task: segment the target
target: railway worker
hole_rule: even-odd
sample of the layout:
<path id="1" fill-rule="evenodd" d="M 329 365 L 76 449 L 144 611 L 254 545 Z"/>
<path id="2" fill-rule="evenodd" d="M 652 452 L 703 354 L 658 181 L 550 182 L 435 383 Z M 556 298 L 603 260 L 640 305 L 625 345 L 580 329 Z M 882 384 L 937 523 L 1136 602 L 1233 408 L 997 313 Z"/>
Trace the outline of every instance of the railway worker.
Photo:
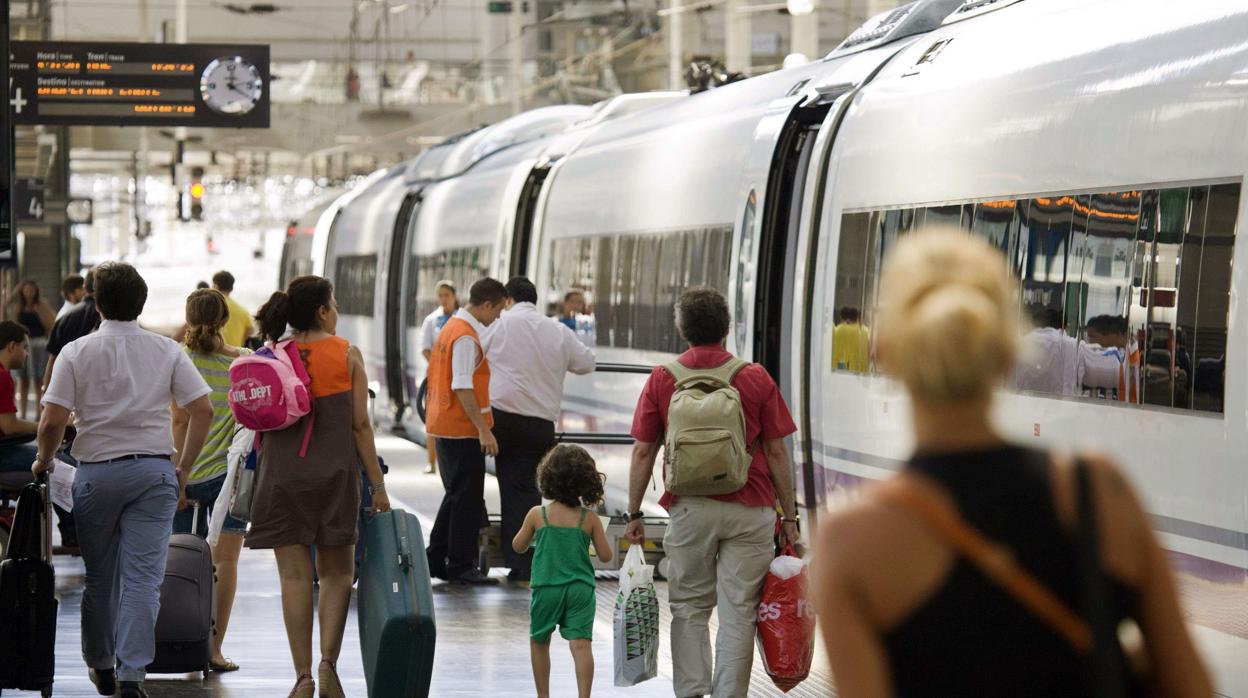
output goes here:
<path id="1" fill-rule="evenodd" d="M 840 321 L 833 330 L 832 342 L 833 362 L 834 369 L 865 373 L 869 370 L 869 356 L 870 334 L 869 328 L 862 324 L 859 309 L 847 305 L 839 311 Z"/>
<path id="2" fill-rule="evenodd" d="M 55 365 L 38 431 L 38 452 L 31 469 L 37 475 L 49 469 L 73 411 L 76 415 L 77 437 L 71 450 L 79 463 L 73 489 L 74 509 L 86 571 L 82 607 L 82 651 L 91 679 L 102 695 L 113 695 L 120 681 L 120 697 L 142 697 L 145 669 L 155 655 L 155 626 L 172 522 L 188 472 L 202 449 L 212 418 L 211 391 L 184 351 L 174 341 L 141 329 L 136 321 L 147 299 L 147 285 L 129 264 L 109 262 L 95 270 L 96 303 L 103 322 L 98 331 L 65 347 Z M 184 442 L 175 445 L 172 435 L 170 401 L 190 412 Z"/>
<path id="3" fill-rule="evenodd" d="M 774 380 L 761 365 L 749 364 L 736 373 L 731 383 L 739 392 L 746 424 L 746 437 L 753 455 L 746 485 L 736 493 L 712 497 L 663 495 L 659 503 L 669 511 L 670 517 L 663 544 L 670 565 L 668 573 L 674 689 L 677 697 L 711 695 L 717 698 L 742 698 L 748 693 L 754 650 L 756 616 L 763 581 L 775 553 L 774 540 L 777 501 L 783 513 L 781 542 L 798 543 L 799 535 L 791 465 L 784 439 L 797 430 Z M 662 366 L 654 368 L 637 403 L 631 433 L 635 440 L 630 471 L 628 539 L 640 545 L 646 536 L 640 508 L 667 425 L 668 407 L 676 388 L 672 374 Z M 685 290 L 676 307 L 677 330 L 691 348 L 676 359 L 687 369 L 708 369 L 724 365 L 734 357 L 723 346 L 731 323 L 726 299 L 716 290 L 702 287 Z M 712 669 L 708 621 L 718 604 L 719 622 L 714 665 Z"/>
<path id="4" fill-rule="evenodd" d="M 537 465 L 555 444 L 555 425 L 560 416 L 564 377 L 569 372 L 580 375 L 591 373 L 595 367 L 594 353 L 578 340 L 573 331 L 543 314 L 537 307 L 538 294 L 535 285 L 526 277 L 513 277 L 506 285 L 510 306 L 486 333 L 485 348 L 490 367 L 490 398 L 494 421 L 493 431 L 500 447 L 495 460 L 500 493 L 503 541 L 511 541 L 519 531 L 528 512 L 542 503 L 536 479 Z M 521 554 L 504 544 L 509 581 L 529 582 L 532 551 Z"/>
<path id="5" fill-rule="evenodd" d="M 1141 380 L 1141 353 L 1137 342 L 1130 331 L 1128 320 L 1124 317 L 1118 316 L 1103 315 L 1089 319 L 1085 330 L 1088 340 L 1106 348 L 1106 355 L 1114 357 L 1118 364 L 1117 400 L 1135 404 L 1140 404 Z"/>
<path id="6" fill-rule="evenodd" d="M 251 313 L 231 296 L 235 283 L 235 278 L 230 272 L 222 270 L 212 276 L 212 287 L 225 297 L 229 310 L 229 318 L 221 333 L 223 339 L 228 346 L 237 347 L 245 347 L 249 338 L 255 333 Z"/>
<path id="7" fill-rule="evenodd" d="M 1069 459 L 1007 442 L 992 424 L 993 392 L 1012 371 L 1018 343 L 1017 290 L 998 249 L 957 229 L 910 234 L 890 255 L 883 273 L 877 335 L 884 370 L 902 383 L 911 397 L 915 451 L 901 475 L 877 486 L 824 522 L 814 557 L 812 587 L 839 695 L 1075 696 L 1143 694 L 1212 696 L 1212 685 L 1191 641 L 1177 600 L 1174 579 L 1142 506 L 1115 465 L 1103 458 Z M 1121 621 L 1134 621 L 1141 629 L 1150 673 L 1148 690 L 1111 690 L 1089 679 L 1108 677 L 1110 669 L 1129 671 L 1117 633 Z M 1031 587 L 1002 572 L 1001 560 L 1012 561 Z M 978 543 L 988 546 L 986 560 L 958 552 Z M 1085 503 L 1101 523 L 1080 516 Z M 1090 587 L 1102 592 L 1092 597 L 1080 592 Z"/>
<path id="8" fill-rule="evenodd" d="M 446 279 L 437 282 L 436 287 L 437 307 L 427 315 L 422 324 L 420 334 L 420 348 L 424 358 L 428 363 L 437 336 L 448 321 L 459 308 L 456 289 L 452 281 Z M 426 448 L 428 459 L 426 474 L 435 474 L 437 470 L 437 460 L 436 439 L 426 435 Z"/>
<path id="9" fill-rule="evenodd" d="M 503 284 L 493 278 L 484 278 L 471 285 L 468 306 L 458 310 L 439 334 L 432 350 L 428 375 L 428 405 L 426 431 L 437 439 L 438 460 L 445 493 L 429 536 L 427 553 L 431 575 L 456 583 L 479 585 L 498 583 L 477 569 L 478 533 L 485 515 L 483 495 L 486 457 L 498 455 L 498 443 L 492 431 L 493 421 L 490 398 L 490 365 L 480 342 L 486 328 L 501 315 L 507 299 L 507 292 Z"/>

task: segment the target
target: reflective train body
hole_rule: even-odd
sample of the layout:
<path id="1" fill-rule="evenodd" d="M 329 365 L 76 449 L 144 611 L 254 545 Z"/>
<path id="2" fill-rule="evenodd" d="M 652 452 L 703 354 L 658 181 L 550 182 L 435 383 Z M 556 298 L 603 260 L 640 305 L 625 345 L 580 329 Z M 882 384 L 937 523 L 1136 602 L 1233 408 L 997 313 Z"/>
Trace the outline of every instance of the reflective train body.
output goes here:
<path id="1" fill-rule="evenodd" d="M 608 478 L 608 509 L 622 510 L 628 463 L 626 435 L 646 367 L 672 360 L 682 347 L 672 324 L 672 303 L 685 286 L 710 285 L 725 291 L 733 314 L 728 349 L 763 364 L 778 380 L 800 428 L 793 444 L 800 500 L 812 513 L 865 478 L 884 478 L 901 467 L 910 449 L 904 394 L 871 365 L 860 373 L 832 363 L 832 330 L 841 307 L 858 309 L 868 330 L 874 319 L 880 265 L 899 237 L 925 224 L 952 224 L 998 244 L 1020 279 L 1019 311 L 1052 318 L 1065 343 L 1085 343 L 1087 322 L 1100 315 L 1125 319 L 1129 332 L 1120 387 L 1079 384 L 1058 394 L 1016 382 L 1002 390 L 995 410 L 1000 426 L 1020 442 L 1064 449 L 1095 447 L 1115 455 L 1136 481 L 1167 545 L 1182 560 L 1243 582 L 1248 562 L 1248 333 L 1240 302 L 1248 292 L 1248 253 L 1237 238 L 1248 146 L 1248 6 L 1156 0 L 945 2 L 923 0 L 878 18 L 825 60 L 688 96 L 669 95 L 612 119 L 595 112 L 559 112 L 564 124 L 534 128 L 458 168 L 433 168 L 474 137 L 481 142 L 526 114 L 431 150 L 413 162 L 379 174 L 318 227 L 316 238 L 329 238 L 313 263 L 337 284 L 342 333 L 363 349 L 394 428 L 424 438 L 413 404 L 425 368 L 411 332 L 433 305 L 433 284 L 443 277 L 458 281 L 462 295 L 475 277 L 527 274 L 551 304 L 571 288 L 586 289 L 593 304 L 600 372 L 567 380 L 561 431 L 590 442 Z"/>

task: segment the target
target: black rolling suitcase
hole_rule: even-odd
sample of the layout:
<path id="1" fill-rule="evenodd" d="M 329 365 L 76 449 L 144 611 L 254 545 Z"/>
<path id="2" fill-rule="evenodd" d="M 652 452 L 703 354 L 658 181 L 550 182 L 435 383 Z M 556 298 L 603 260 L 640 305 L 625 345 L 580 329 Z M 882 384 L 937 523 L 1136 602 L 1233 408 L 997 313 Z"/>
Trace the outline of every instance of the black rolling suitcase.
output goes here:
<path id="1" fill-rule="evenodd" d="M 155 630 L 156 647 L 154 660 L 147 667 L 147 672 L 161 674 L 208 673 L 214 633 L 214 570 L 210 547 L 205 540 L 193 534 L 173 534 L 170 539 L 166 570 L 160 593 L 160 607 Z M 192 530 L 196 530 L 200 510 L 198 502 L 191 502 L 194 509 Z"/>
<path id="2" fill-rule="evenodd" d="M 39 691 L 44 696 L 52 696 L 55 663 L 54 650 L 58 602 L 55 596 L 54 572 L 51 564 L 50 525 L 51 510 L 45 476 L 37 482 L 27 485 L 20 494 L 7 557 L 0 565 L 0 689 L 7 688 L 29 691 Z"/>

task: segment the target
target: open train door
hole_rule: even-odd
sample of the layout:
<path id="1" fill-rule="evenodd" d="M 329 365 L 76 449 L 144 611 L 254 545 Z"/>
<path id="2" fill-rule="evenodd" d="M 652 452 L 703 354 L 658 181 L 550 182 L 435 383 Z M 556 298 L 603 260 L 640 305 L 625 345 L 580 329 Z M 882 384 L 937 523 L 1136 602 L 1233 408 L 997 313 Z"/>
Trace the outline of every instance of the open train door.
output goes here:
<path id="1" fill-rule="evenodd" d="M 828 159 L 835 130 L 852 85 L 842 84 L 812 89 L 795 85 L 797 96 L 778 101 L 756 131 L 756 152 L 760 158 L 771 155 L 755 231 L 742 231 L 737 288 L 737 349 L 768 369 L 788 400 L 799 425 L 794 451 L 799 506 L 813 514 L 812 502 L 816 501 L 809 424 L 807 367 L 809 363 L 809 343 L 804 341 L 810 320 L 804 312 L 804 290 L 813 265 L 812 226 L 817 224 Z M 747 205 L 753 212 L 759 205 L 757 193 L 751 189 Z M 763 148 L 774 142 L 769 154 Z"/>
<path id="2" fill-rule="evenodd" d="M 386 297 L 392 301 L 385 304 L 385 355 L 386 373 L 384 377 L 392 411 L 393 423 L 395 432 L 403 430 L 403 419 L 414 395 L 408 395 L 406 376 L 406 358 L 404 354 L 406 342 L 406 329 L 403 323 L 414 300 L 406 290 L 415 288 L 415 279 L 408 279 L 407 275 L 416 273 L 415 267 L 407 263 L 413 226 L 422 198 L 422 188 L 409 191 L 405 196 L 395 219 L 386 269 Z"/>

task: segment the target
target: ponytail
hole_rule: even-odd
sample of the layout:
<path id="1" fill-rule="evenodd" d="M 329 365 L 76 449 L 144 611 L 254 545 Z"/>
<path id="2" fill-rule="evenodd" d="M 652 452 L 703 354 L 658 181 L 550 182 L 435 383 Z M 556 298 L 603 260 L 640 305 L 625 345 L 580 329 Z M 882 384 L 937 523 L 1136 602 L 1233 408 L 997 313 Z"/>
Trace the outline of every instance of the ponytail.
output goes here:
<path id="1" fill-rule="evenodd" d="M 220 332 L 229 319 L 229 308 L 224 296 L 220 292 L 210 289 L 200 289 L 192 293 L 188 298 L 186 304 L 186 317 L 187 329 L 185 339 L 186 346 L 199 353 L 212 354 L 225 344 Z"/>
<path id="2" fill-rule="evenodd" d="M 284 291 L 277 291 L 271 295 L 270 299 L 257 310 L 255 317 L 262 338 L 276 343 L 285 333 L 290 317 L 290 297 Z"/>
<path id="3" fill-rule="evenodd" d="M 288 324 L 294 331 L 307 332 L 321 329 L 318 314 L 321 309 L 332 307 L 333 299 L 333 285 L 329 280 L 322 277 L 308 275 L 292 280 L 285 292 L 276 292 L 270 298 L 258 311 L 255 316 L 262 336 L 275 343 L 285 334 Z"/>

